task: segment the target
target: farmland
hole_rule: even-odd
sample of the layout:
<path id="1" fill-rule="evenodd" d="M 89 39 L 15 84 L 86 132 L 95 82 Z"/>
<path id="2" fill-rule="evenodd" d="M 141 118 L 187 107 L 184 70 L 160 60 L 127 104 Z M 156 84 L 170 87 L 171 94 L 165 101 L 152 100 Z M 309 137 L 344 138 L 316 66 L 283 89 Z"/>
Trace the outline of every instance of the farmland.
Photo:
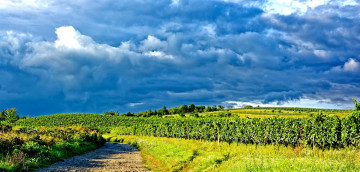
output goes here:
<path id="1" fill-rule="evenodd" d="M 48 127 L 63 126 L 79 125 L 95 129 L 103 133 L 107 133 L 111 131 L 124 135 L 130 135 L 153 136 L 181 138 L 232 143 L 232 142 L 250 144 L 279 144 L 295 146 L 299 144 L 304 144 L 324 149 L 330 147 L 335 148 L 347 146 L 358 146 L 358 137 L 360 137 L 359 112 L 354 112 L 351 114 L 341 117 L 335 114 L 327 115 L 321 112 L 314 115 L 307 115 L 307 117 L 297 118 L 281 118 L 277 116 L 265 118 L 240 118 L 234 115 L 236 117 L 200 117 L 176 117 L 170 118 L 165 116 L 145 118 L 141 117 L 128 117 L 93 114 L 60 114 L 19 120 L 16 124 L 21 126 L 34 128 L 35 127 L 44 126 Z"/>
<path id="2" fill-rule="evenodd" d="M 266 108 L 253 107 L 249 108 L 224 110 L 220 108 L 216 110 L 210 110 L 206 112 L 188 111 L 183 112 L 180 108 L 180 114 L 170 113 L 171 109 L 163 108 L 154 112 L 127 113 L 122 115 L 112 112 L 101 114 L 90 114 L 80 113 L 58 114 L 22 119 L 18 120 L 12 125 L 22 131 L 45 129 L 52 129 L 60 126 L 64 128 L 73 127 L 88 128 L 103 135 L 108 141 L 128 143 L 140 149 L 143 157 L 148 166 L 154 170 L 165 171 L 190 170 L 201 171 L 242 170 L 258 171 L 269 170 L 282 171 L 295 162 L 299 164 L 288 169 L 292 171 L 306 170 L 315 171 L 327 171 L 331 169 L 346 171 L 359 169 L 360 154 L 358 148 L 360 144 L 360 112 L 351 110 L 313 109 L 305 108 Z M 167 150 L 162 147 L 169 147 Z"/>

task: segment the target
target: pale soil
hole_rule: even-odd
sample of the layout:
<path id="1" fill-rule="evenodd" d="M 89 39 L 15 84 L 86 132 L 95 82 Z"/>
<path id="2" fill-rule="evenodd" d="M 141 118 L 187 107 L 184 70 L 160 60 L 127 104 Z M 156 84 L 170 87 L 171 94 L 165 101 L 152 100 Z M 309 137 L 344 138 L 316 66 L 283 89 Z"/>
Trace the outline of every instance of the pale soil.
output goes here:
<path id="1" fill-rule="evenodd" d="M 142 159 L 139 152 L 133 147 L 129 145 L 125 144 L 120 144 L 106 143 L 104 146 L 91 152 L 86 154 L 73 157 L 74 158 L 66 159 L 65 161 L 56 163 L 46 168 L 38 170 L 39 172 L 58 171 L 74 171 L 78 172 L 83 171 L 102 171 L 106 172 L 129 171 L 149 171 L 142 163 Z"/>

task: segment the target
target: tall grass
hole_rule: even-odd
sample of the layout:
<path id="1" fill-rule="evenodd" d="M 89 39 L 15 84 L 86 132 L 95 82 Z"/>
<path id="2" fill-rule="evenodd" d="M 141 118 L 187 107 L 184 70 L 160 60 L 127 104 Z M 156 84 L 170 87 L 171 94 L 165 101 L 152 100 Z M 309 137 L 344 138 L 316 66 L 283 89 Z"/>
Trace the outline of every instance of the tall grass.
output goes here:
<path id="1" fill-rule="evenodd" d="M 316 148 L 307 148 L 302 146 L 292 147 L 288 147 L 281 145 L 252 145 L 220 143 L 220 145 L 213 142 L 170 138 L 164 138 L 148 136 L 125 136 L 105 135 L 104 137 L 110 140 L 119 140 L 137 146 L 140 150 L 147 165 L 155 171 L 360 171 L 360 154 L 359 150 L 353 147 L 348 147 L 341 149 L 333 149 L 323 150 Z"/>
<path id="2" fill-rule="evenodd" d="M 29 171 L 52 164 L 52 163 L 63 160 L 70 157 L 88 152 L 102 145 L 105 141 L 98 132 L 82 127 L 77 127 L 75 126 L 67 128 L 62 127 L 50 128 L 41 127 L 35 130 L 28 129 L 16 126 L 12 127 L 8 126 L 0 126 L 2 128 L 6 128 L 6 130 L 0 130 L 0 171 Z"/>

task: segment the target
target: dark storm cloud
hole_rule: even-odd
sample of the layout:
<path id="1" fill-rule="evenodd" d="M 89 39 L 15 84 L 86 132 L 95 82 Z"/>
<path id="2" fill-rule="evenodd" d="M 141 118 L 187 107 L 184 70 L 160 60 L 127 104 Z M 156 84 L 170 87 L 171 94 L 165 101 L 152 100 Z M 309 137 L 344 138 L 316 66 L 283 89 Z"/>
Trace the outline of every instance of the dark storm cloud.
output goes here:
<path id="1" fill-rule="evenodd" d="M 196 1 L 104 1 L 94 4 L 84 1 L 6 1 L 0 7 L 0 95 L 0 108 L 17 106 L 22 114 L 41 114 L 67 112 L 101 112 L 109 110 L 136 111 L 160 107 L 164 105 L 171 106 L 194 103 L 199 104 L 218 104 L 227 101 L 239 101 L 243 102 L 260 101 L 264 103 L 281 103 L 293 100 L 310 99 L 337 105 L 351 104 L 351 97 L 360 98 L 360 81 L 358 75 L 360 71 L 360 11 L 359 5 L 343 5 L 333 2 L 311 8 L 304 12 L 295 12 L 287 16 L 267 9 L 269 1 L 248 2 Z"/>

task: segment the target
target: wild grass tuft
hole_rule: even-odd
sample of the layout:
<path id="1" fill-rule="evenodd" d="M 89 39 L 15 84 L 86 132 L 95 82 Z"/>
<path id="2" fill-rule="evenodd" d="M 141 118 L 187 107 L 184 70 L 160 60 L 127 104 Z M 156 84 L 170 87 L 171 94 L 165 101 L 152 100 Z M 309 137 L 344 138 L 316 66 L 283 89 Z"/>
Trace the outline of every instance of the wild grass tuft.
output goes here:
<path id="1" fill-rule="evenodd" d="M 138 136 L 108 135 L 104 137 L 115 139 L 114 138 L 123 140 L 126 143 L 136 143 L 140 150 L 145 161 L 150 168 L 155 171 L 360 171 L 360 151 L 354 147 L 346 147 L 342 149 L 327 149 L 323 150 L 319 148 L 310 148 L 300 145 L 295 147 L 279 145 L 253 145 L 220 143 L 219 145 L 214 142 L 169 138 L 146 136 Z"/>

